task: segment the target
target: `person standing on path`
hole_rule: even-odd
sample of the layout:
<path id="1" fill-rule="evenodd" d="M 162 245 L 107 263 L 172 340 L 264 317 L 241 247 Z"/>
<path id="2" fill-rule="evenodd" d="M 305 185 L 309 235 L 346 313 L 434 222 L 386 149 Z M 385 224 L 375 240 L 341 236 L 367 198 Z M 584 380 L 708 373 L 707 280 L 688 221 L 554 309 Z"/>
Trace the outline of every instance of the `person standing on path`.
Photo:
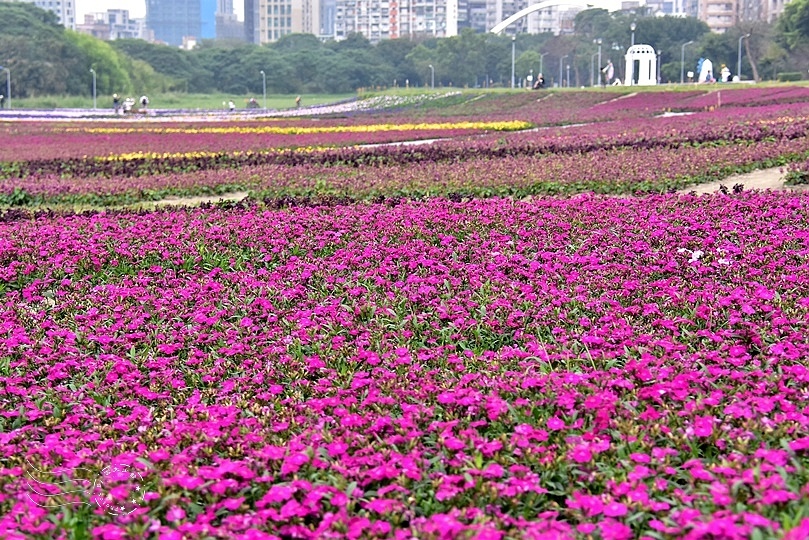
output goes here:
<path id="1" fill-rule="evenodd" d="M 605 79 L 605 85 L 609 85 L 614 76 L 614 67 L 611 61 L 612 60 L 608 60 L 607 65 L 601 70 L 604 75 Z"/>

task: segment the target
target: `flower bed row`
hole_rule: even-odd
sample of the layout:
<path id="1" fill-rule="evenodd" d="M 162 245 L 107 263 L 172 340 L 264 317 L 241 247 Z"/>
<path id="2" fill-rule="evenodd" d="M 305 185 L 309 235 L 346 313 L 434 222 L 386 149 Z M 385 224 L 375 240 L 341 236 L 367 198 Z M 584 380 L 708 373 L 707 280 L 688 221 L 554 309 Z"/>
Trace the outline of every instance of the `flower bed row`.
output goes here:
<path id="1" fill-rule="evenodd" d="M 740 89 L 719 85 L 711 89 L 711 91 L 698 96 L 686 98 L 679 103 L 671 105 L 670 109 L 678 111 L 693 111 L 713 107 L 731 106 L 736 107 L 757 107 L 778 104 L 782 105 L 792 103 L 809 101 L 809 87 L 803 86 L 756 87 Z"/>
<path id="2" fill-rule="evenodd" d="M 218 195 L 233 191 L 249 190 L 251 198 L 273 205 L 287 199 L 337 197 L 343 200 L 373 200 L 386 197 L 425 197 L 436 196 L 475 197 L 571 194 L 586 191 L 609 194 L 661 193 L 708 181 L 712 181 L 760 167 L 785 166 L 792 161 L 804 159 L 809 155 L 809 138 L 782 141 L 710 146 L 645 149 L 621 148 L 577 154 L 571 153 L 483 158 L 447 163 L 425 161 L 384 167 L 357 167 L 350 165 L 260 165 L 182 173 L 107 178 L 96 176 L 82 178 L 48 175 L 4 180 L 0 186 L 0 203 L 15 206 L 58 204 L 77 204 L 107 206 L 161 199 L 168 196 Z"/>
<path id="3" fill-rule="evenodd" d="M 99 538 L 205 536 L 223 538 L 420 537 L 550 538 L 597 535 L 604 539 L 769 537 L 806 538 L 809 476 L 809 372 L 803 360 L 809 355 L 809 197 L 768 193 L 724 197 L 657 196 L 640 200 L 591 198 L 414 203 L 305 208 L 285 211 L 207 209 L 14 220 L 0 225 L 0 285 L 6 298 L 0 307 L 0 534 L 3 538 L 92 536 Z M 75 477 L 77 466 L 95 473 L 111 465 L 139 472 L 140 493 L 128 479 L 107 494 L 115 504 L 136 498 L 132 514 L 115 516 L 87 505 L 64 509 L 39 506 L 54 502 L 31 492 L 29 473 L 46 482 Z"/>
<path id="4" fill-rule="evenodd" d="M 145 156 L 138 153 L 99 158 L 44 159 L 19 162 L 0 163 L 0 177 L 8 178 L 55 175 L 86 176 L 138 176 L 171 172 L 186 172 L 222 168 L 236 168 L 267 164 L 301 165 L 306 164 L 388 165 L 427 162 L 454 162 L 475 159 L 557 153 L 575 154 L 620 147 L 651 149 L 727 141 L 753 142 L 801 138 L 809 134 L 809 104 L 739 110 L 746 114 L 736 114 L 730 122 L 714 111 L 692 116 L 633 120 L 595 125 L 480 137 L 471 141 L 447 141 L 420 147 L 396 146 L 365 148 L 310 149 L 306 151 L 280 150 L 233 152 L 180 152 L 163 156 Z M 189 142 L 208 135 L 190 135 Z M 302 138 L 299 143 L 309 142 Z"/>
<path id="5" fill-rule="evenodd" d="M 331 127 L 294 126 L 290 127 L 268 126 L 233 126 L 217 128 L 195 126 L 180 128 L 126 128 L 122 127 L 77 129 L 78 133 L 59 128 L 28 135 L 14 134 L 0 149 L 0 168 L 5 162 L 40 161 L 130 155 L 144 153 L 173 154 L 255 152 L 270 148 L 335 147 L 442 138 L 455 138 L 485 133 L 490 130 L 499 132 L 532 127 L 526 122 L 496 123 L 461 123 L 415 127 L 366 125 L 341 130 Z"/>
<path id="6" fill-rule="evenodd" d="M 531 92 L 507 95 L 481 94 L 471 96 L 464 102 L 448 107 L 438 108 L 439 101 L 432 107 L 421 110 L 417 108 L 398 112 L 380 111 L 372 116 L 379 118 L 399 117 L 404 118 L 441 116 L 446 117 L 466 117 L 490 119 L 507 118 L 520 118 L 545 126 L 600 122 L 653 116 L 669 111 L 684 111 L 697 112 L 716 107 L 756 107 L 809 102 L 809 86 L 740 87 L 725 85 L 712 85 L 691 90 L 671 91 L 635 92 L 629 89 L 615 91 L 557 92 L 553 91 Z M 721 94 L 721 98 L 717 100 L 717 93 Z"/>

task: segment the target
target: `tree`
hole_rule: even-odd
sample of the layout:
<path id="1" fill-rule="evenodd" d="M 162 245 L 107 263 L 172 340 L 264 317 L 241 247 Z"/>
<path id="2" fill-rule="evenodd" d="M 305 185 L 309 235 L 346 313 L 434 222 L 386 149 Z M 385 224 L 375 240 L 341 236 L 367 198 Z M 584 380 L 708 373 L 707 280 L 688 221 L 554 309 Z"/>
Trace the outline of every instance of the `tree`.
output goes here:
<path id="1" fill-rule="evenodd" d="M 13 95 L 23 97 L 45 94 L 78 94 L 87 92 L 87 86 L 77 79 L 76 73 L 90 68 L 83 65 L 81 49 L 65 37 L 65 29 L 58 22 L 54 14 L 26 3 L 0 3 L 0 49 L 8 60 L 4 61 L 4 65 L 13 71 L 12 90 Z"/>
<path id="2" fill-rule="evenodd" d="M 187 91 L 204 93 L 215 89 L 214 74 L 200 65 L 198 58 L 191 52 L 165 45 L 152 44 L 141 40 L 126 39 L 110 42 L 113 47 L 136 59 L 143 60 L 149 64 L 159 73 L 184 81 Z"/>
<path id="3" fill-rule="evenodd" d="M 108 43 L 84 34 L 68 31 L 65 36 L 82 51 L 82 59 L 86 66 L 85 73 L 91 68 L 95 69 L 97 76 L 97 94 L 128 93 L 133 89 L 129 74 L 124 67 L 122 60 L 123 55 L 111 47 Z M 85 78 L 89 81 L 89 73 Z"/>
<path id="4" fill-rule="evenodd" d="M 613 19 L 610 14 L 606 9 L 596 8 L 582 11 L 576 14 L 574 18 L 574 28 L 577 35 L 590 39 L 595 39 L 603 36 L 613 23 Z"/>
<path id="5" fill-rule="evenodd" d="M 794 50 L 806 45 L 809 41 L 809 0 L 794 0 L 784 6 L 784 11 L 777 21 L 778 41 L 789 50 Z"/>

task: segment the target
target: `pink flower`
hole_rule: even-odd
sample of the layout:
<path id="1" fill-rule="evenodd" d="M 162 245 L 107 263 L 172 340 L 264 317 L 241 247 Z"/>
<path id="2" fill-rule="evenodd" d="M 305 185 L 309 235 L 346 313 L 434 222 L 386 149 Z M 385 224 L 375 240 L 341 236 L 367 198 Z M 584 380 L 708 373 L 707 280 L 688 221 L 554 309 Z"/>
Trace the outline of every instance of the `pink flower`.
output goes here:
<path id="1" fill-rule="evenodd" d="M 483 476 L 489 478 L 499 478 L 503 476 L 504 470 L 502 466 L 497 463 L 491 463 L 483 470 Z"/>
<path id="2" fill-rule="evenodd" d="M 611 502 L 606 505 L 603 512 L 605 516 L 612 517 L 621 517 L 626 515 L 628 511 L 627 506 L 619 502 Z"/>
<path id="3" fill-rule="evenodd" d="M 646 464 L 650 463 L 651 459 L 649 455 L 645 454 L 637 453 L 630 453 L 630 459 L 637 463 Z"/>
<path id="4" fill-rule="evenodd" d="M 295 473 L 305 464 L 309 462 L 309 455 L 299 452 L 288 456 L 285 458 L 281 468 L 281 474 L 284 475 Z"/>
<path id="5" fill-rule="evenodd" d="M 233 511 L 237 510 L 241 506 L 245 499 L 245 497 L 240 497 L 236 498 L 228 498 L 222 502 L 222 506 L 228 510 Z"/>
<path id="6" fill-rule="evenodd" d="M 380 514 L 385 514 L 390 512 L 402 505 L 399 501 L 392 499 L 375 499 L 363 505 L 367 509 Z"/>
<path id="7" fill-rule="evenodd" d="M 560 430 L 565 428 L 565 422 L 555 416 L 548 419 L 547 424 L 548 429 L 555 431 Z"/>
<path id="8" fill-rule="evenodd" d="M 713 432 L 713 417 L 707 416 L 699 416 L 694 419 L 693 427 L 695 435 L 699 437 L 710 437 Z"/>
<path id="9" fill-rule="evenodd" d="M 568 454 L 570 459 L 571 459 L 577 463 L 586 463 L 592 461 L 592 454 L 589 449 L 585 446 L 579 446 L 575 448 Z"/>
<path id="10" fill-rule="evenodd" d="M 465 448 L 466 444 L 458 438 L 453 437 L 449 437 L 444 440 L 444 445 L 449 449 L 455 451 L 461 450 Z"/>
<path id="11" fill-rule="evenodd" d="M 603 540 L 630 540 L 634 535 L 630 527 L 620 522 L 608 519 L 603 522 L 600 525 Z"/>
<path id="12" fill-rule="evenodd" d="M 575 528 L 579 533 L 588 535 L 594 532 L 597 528 L 596 524 L 588 523 L 581 523 Z"/>
<path id="13" fill-rule="evenodd" d="M 789 445 L 790 449 L 796 452 L 809 449 L 809 437 L 804 437 L 790 442 Z"/>
<path id="14" fill-rule="evenodd" d="M 197 488 L 205 483 L 203 479 L 196 477 L 183 476 L 176 479 L 176 483 L 180 486 L 188 490 L 192 490 Z"/>
<path id="15" fill-rule="evenodd" d="M 289 519 L 295 517 L 304 517 L 307 513 L 306 509 L 299 503 L 293 499 L 286 502 L 282 507 L 280 511 L 280 516 L 284 519 Z"/>
<path id="16" fill-rule="evenodd" d="M 806 540 L 809 536 L 809 518 L 804 518 L 799 525 L 791 529 L 784 535 L 783 540 Z"/>
<path id="17" fill-rule="evenodd" d="M 186 515 L 183 509 L 176 506 L 172 506 L 166 514 L 166 519 L 169 521 L 179 521 L 185 518 Z"/>

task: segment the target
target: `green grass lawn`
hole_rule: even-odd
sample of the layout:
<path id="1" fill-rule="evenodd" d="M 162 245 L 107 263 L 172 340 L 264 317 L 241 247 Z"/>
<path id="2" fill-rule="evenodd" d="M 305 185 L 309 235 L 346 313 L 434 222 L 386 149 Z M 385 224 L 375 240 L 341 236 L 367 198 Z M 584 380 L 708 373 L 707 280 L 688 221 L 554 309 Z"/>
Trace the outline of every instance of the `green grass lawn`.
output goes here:
<path id="1" fill-rule="evenodd" d="M 263 106 L 263 97 L 260 93 L 256 95 L 200 94 L 171 93 L 167 94 L 149 95 L 150 107 L 157 109 L 202 109 L 207 110 L 227 108 L 227 102 L 232 100 L 238 109 L 246 108 L 248 100 L 252 97 L 258 102 L 259 106 Z M 41 96 L 29 98 L 12 98 L 13 109 L 93 108 L 93 96 Z M 335 102 L 355 97 L 355 94 L 301 94 L 301 105 L 304 106 Z M 267 94 L 267 107 L 273 109 L 283 109 L 294 108 L 296 95 L 275 95 Z M 112 95 L 99 95 L 97 97 L 97 107 L 101 109 L 112 108 Z M 133 99 L 138 99 L 141 95 L 132 95 Z M 127 97 L 123 95 L 122 100 Z"/>
<path id="2" fill-rule="evenodd" d="M 238 109 L 245 109 L 251 96 L 263 107 L 263 98 L 261 94 L 244 95 L 168 93 L 149 95 L 151 109 L 186 109 L 219 110 L 227 108 L 227 104 L 231 99 Z M 451 91 L 460 91 L 466 94 L 528 92 L 524 87 L 515 89 L 498 87 L 485 89 L 478 88 L 438 87 L 431 89 L 423 87 L 376 89 L 362 89 L 356 93 L 342 94 L 301 94 L 301 106 L 307 106 L 340 101 L 357 96 L 368 97 L 382 94 L 391 95 L 415 95 L 433 92 L 444 93 Z M 13 109 L 93 108 L 92 96 L 41 96 L 29 98 L 12 98 Z M 684 84 L 662 84 L 664 85 L 642 87 L 643 92 L 668 91 L 688 91 L 696 89 L 726 89 L 740 88 L 747 85 L 727 84 L 708 85 Z M 266 107 L 277 110 L 294 108 L 296 95 L 267 94 Z M 96 106 L 100 109 L 112 108 L 112 96 L 98 94 Z M 625 86 L 611 86 L 604 88 L 595 88 L 587 87 L 586 90 L 613 93 L 623 93 L 628 90 Z M 758 86 L 771 86 L 809 84 L 807 81 L 786 83 L 762 82 Z M 563 91 L 581 91 L 580 86 L 569 88 L 547 88 L 544 90 Z M 130 96 L 138 100 L 140 95 Z"/>

